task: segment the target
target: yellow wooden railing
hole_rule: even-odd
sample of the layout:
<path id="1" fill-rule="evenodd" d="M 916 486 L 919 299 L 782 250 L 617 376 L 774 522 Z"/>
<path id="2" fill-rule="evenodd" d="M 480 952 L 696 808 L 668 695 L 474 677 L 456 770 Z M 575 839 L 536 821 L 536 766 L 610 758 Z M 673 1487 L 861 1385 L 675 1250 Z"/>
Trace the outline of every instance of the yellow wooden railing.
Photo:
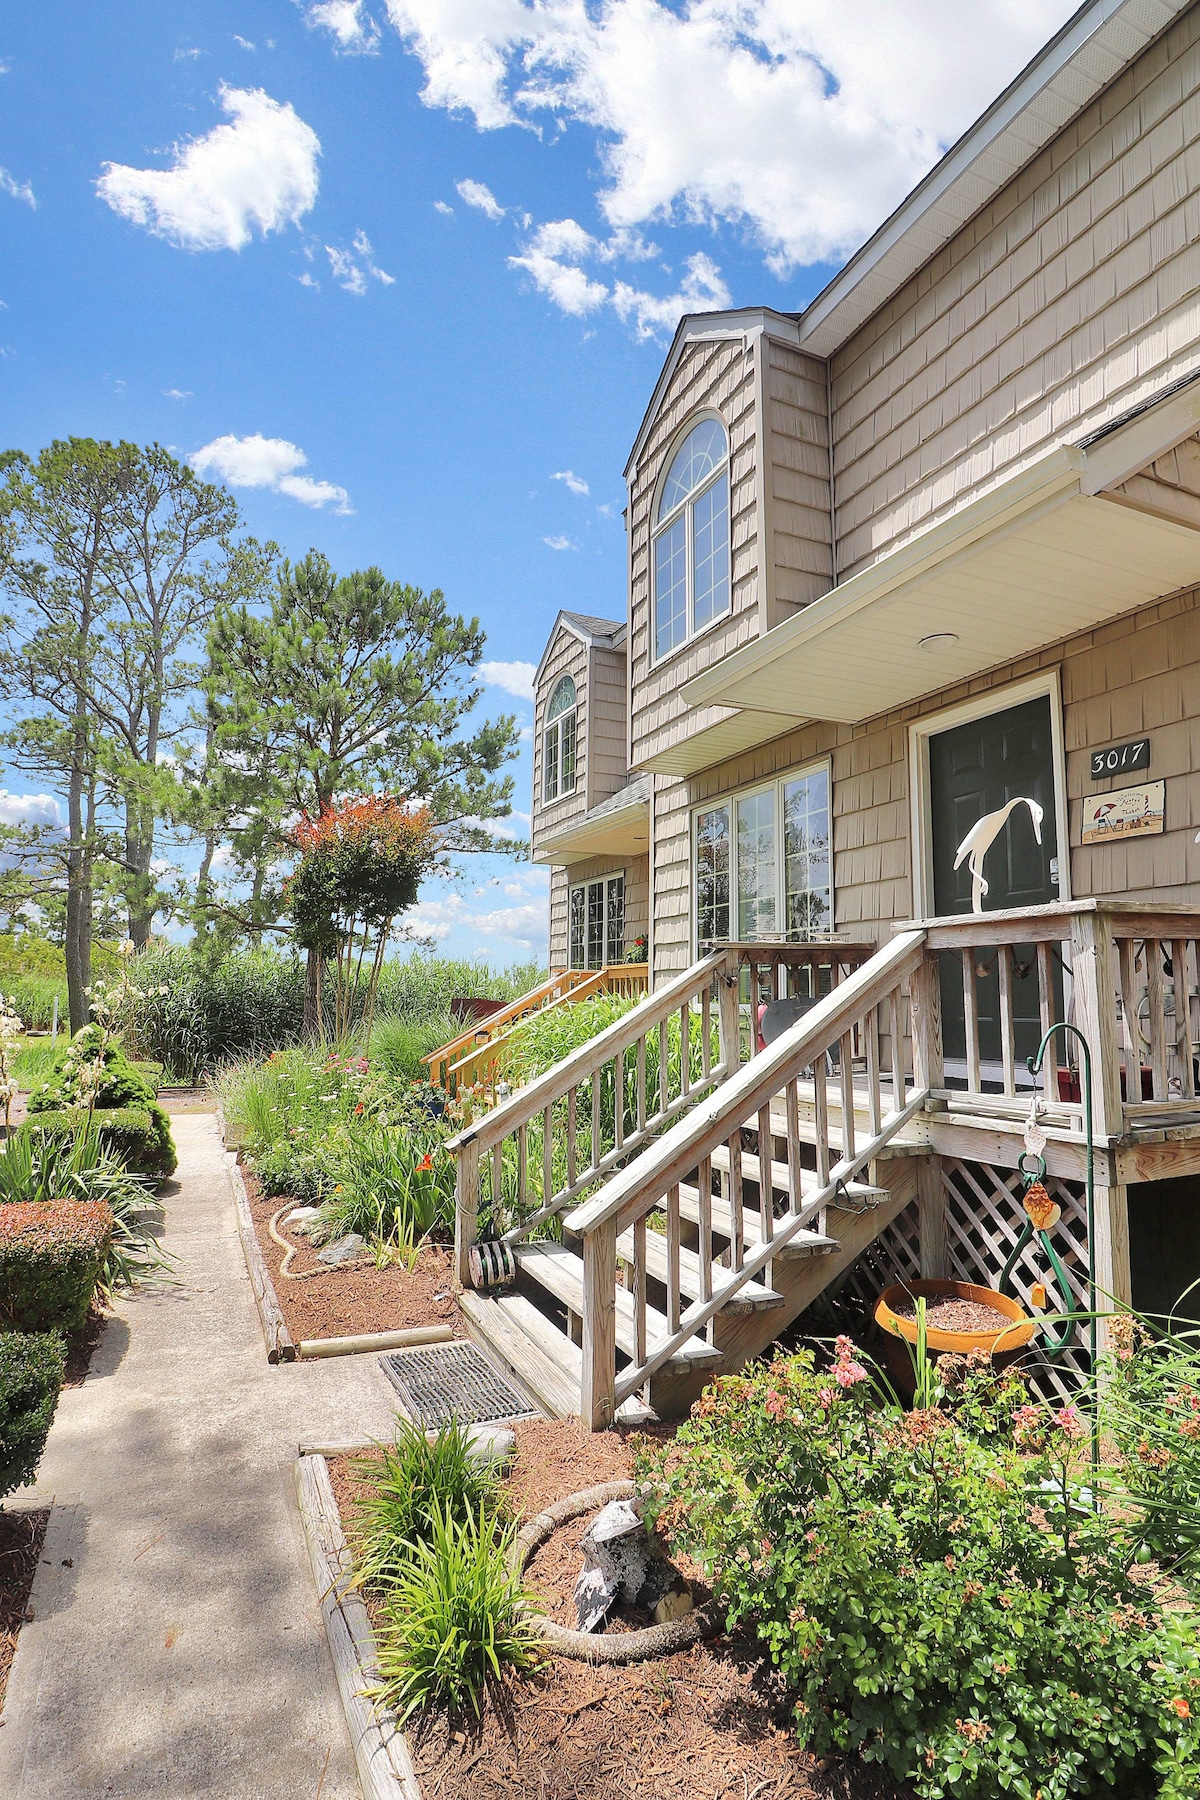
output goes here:
<path id="1" fill-rule="evenodd" d="M 647 969 L 645 964 L 618 964 L 595 970 L 568 970 L 552 976 L 513 1002 L 470 1027 L 423 1059 L 429 1067 L 429 1081 L 451 1095 L 481 1087 L 480 1102 L 488 1105 L 494 1098 L 495 1074 L 506 1044 L 516 1030 L 534 1017 L 565 1004 L 574 1004 L 602 992 L 637 1000 L 647 991 Z"/>

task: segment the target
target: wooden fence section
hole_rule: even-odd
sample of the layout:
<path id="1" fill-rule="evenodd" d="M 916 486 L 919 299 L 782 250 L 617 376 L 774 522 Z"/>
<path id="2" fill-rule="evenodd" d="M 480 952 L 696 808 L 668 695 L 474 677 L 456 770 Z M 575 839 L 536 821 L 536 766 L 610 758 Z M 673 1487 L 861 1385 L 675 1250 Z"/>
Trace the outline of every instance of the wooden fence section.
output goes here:
<path id="1" fill-rule="evenodd" d="M 502 1055 L 504 1043 L 518 1027 L 539 1014 L 564 1003 L 576 1003 L 601 992 L 637 999 L 647 990 L 646 965 L 622 964 L 595 970 L 570 970 L 554 975 L 506 1007 L 476 1023 L 423 1059 L 429 1067 L 429 1081 L 452 1095 L 487 1080 Z"/>
<path id="2" fill-rule="evenodd" d="M 584 1280 L 582 1417 L 597 1429 L 610 1422 L 620 1401 L 643 1388 L 650 1378 L 802 1233 L 923 1106 L 928 1094 L 922 1036 L 927 1020 L 920 985 L 927 963 L 923 930 L 904 933 L 837 985 L 788 1031 L 725 1080 L 563 1222 L 582 1242 Z M 720 1165 L 728 1186 L 719 1203 L 729 1209 L 730 1269 L 682 1311 L 680 1296 L 681 1187 L 695 1195 L 700 1269 L 713 1269 L 713 1170 Z M 659 1211 L 666 1216 L 668 1334 L 646 1352 L 647 1219 Z M 635 1354 L 630 1365 L 617 1375 L 617 1236 L 632 1232 Z M 800 1083 L 813 1084 L 818 1163 L 815 1175 L 800 1164 Z M 787 1163 L 778 1178 L 771 1163 L 772 1101 L 782 1096 L 787 1120 Z M 862 1045 L 869 1123 L 865 1140 L 855 1134 L 855 1044 Z M 905 1023 L 908 984 L 914 979 L 916 1070 L 910 1084 Z M 761 1198 L 753 1240 L 746 1232 L 744 1182 L 755 1181 Z M 757 1132 L 758 1154 L 748 1170 L 743 1132 Z M 841 1154 L 830 1164 L 830 1127 L 836 1130 Z M 784 1212 L 777 1217 L 773 1195 L 782 1183 Z M 885 1031 L 889 1056 L 880 1054 Z"/>

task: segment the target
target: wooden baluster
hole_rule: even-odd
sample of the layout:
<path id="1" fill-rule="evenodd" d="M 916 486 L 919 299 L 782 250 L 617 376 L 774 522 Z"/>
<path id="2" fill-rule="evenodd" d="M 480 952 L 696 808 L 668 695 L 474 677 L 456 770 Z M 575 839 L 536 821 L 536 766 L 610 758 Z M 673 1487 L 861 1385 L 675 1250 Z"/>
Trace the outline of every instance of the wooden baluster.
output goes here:
<path id="1" fill-rule="evenodd" d="M 1013 961 L 1011 945 L 1003 944 L 998 948 L 998 968 L 1001 1048 L 1003 1073 L 1003 1090 L 1006 1096 L 1015 1096 L 1015 1042 L 1013 1012 Z"/>
<path id="2" fill-rule="evenodd" d="M 1175 939 L 1172 944 L 1173 979 L 1175 1000 L 1175 1027 L 1176 1047 L 1182 1096 L 1188 1099 L 1195 1098 L 1195 1084 L 1193 1064 L 1190 1013 L 1189 945 L 1187 939 Z"/>
<path id="3" fill-rule="evenodd" d="M 1124 1029 L 1126 1083 L 1125 1099 L 1127 1104 L 1138 1104 L 1141 1100 L 1141 1038 L 1138 1023 L 1138 993 L 1136 973 L 1136 942 L 1130 938 L 1121 938 L 1118 943 L 1120 982 Z"/>
<path id="4" fill-rule="evenodd" d="M 707 1080 L 711 1071 L 711 987 L 707 982 L 701 991 L 700 1000 L 701 1055 L 703 1077 Z"/>
<path id="5" fill-rule="evenodd" d="M 553 1102 L 543 1110 L 543 1145 L 542 1154 L 543 1170 L 542 1174 L 543 1182 L 542 1204 L 547 1206 L 554 1198 L 553 1153 Z"/>
<path id="6" fill-rule="evenodd" d="M 904 1106 L 905 1086 L 905 1043 L 900 989 L 896 988 L 889 997 L 889 1025 L 891 1052 L 891 1094 L 893 1109 L 899 1111 Z"/>
<path id="7" fill-rule="evenodd" d="M 574 1189 L 577 1178 L 577 1087 L 573 1087 L 568 1091 L 567 1104 L 567 1173 L 568 1187 Z"/>
<path id="8" fill-rule="evenodd" d="M 647 1118 L 646 1104 L 647 1088 L 647 1060 L 646 1039 L 644 1033 L 637 1041 L 636 1092 L 636 1119 L 638 1133 L 644 1132 Z"/>
<path id="9" fill-rule="evenodd" d="M 624 1142 L 624 1113 L 625 1093 L 624 1089 L 625 1067 L 625 1052 L 623 1048 L 613 1060 L 614 1078 L 614 1140 L 616 1149 L 620 1150 Z"/>
<path id="10" fill-rule="evenodd" d="M 528 1138 L 528 1122 L 522 1122 L 518 1128 L 517 1139 L 518 1154 L 517 1193 L 515 1216 L 518 1222 L 523 1221 L 527 1208 Z"/>
<path id="11" fill-rule="evenodd" d="M 597 1168 L 603 1154 L 601 1107 L 602 1089 L 602 1070 L 596 1067 L 591 1077 L 591 1107 L 590 1140 L 591 1148 L 590 1169 L 594 1171 Z"/>
<path id="12" fill-rule="evenodd" d="M 681 1084 L 681 1096 L 687 1095 L 691 1089 L 690 1048 L 690 1003 L 685 1000 L 681 1006 L 679 1014 L 680 1026 Z"/>
<path id="13" fill-rule="evenodd" d="M 503 1198 L 503 1140 L 493 1146 L 491 1154 L 491 1190 L 492 1236 L 501 1235 L 506 1228 L 506 1214 Z"/>
<path id="14" fill-rule="evenodd" d="M 803 1171 L 800 1159 L 799 1094 L 798 1080 L 794 1078 L 788 1081 L 785 1092 L 788 1180 L 788 1208 L 790 1216 L 796 1216 L 803 1203 Z"/>
<path id="15" fill-rule="evenodd" d="M 1164 1012 L 1164 991 L 1161 944 L 1157 938 L 1146 941 L 1147 979 L 1151 1065 L 1153 1073 L 1153 1096 L 1155 1100 L 1165 1100 L 1168 1096 L 1167 1055 Z"/>
<path id="16" fill-rule="evenodd" d="M 659 1069 L 659 1112 L 666 1113 L 670 1098 L 668 1056 L 668 1035 L 666 1021 L 661 1021 L 658 1027 Z"/>
<path id="17" fill-rule="evenodd" d="M 760 1204 L 761 1236 L 767 1242 L 774 1237 L 774 1197 L 773 1174 L 774 1135 L 772 1130 L 770 1101 L 758 1111 L 758 1146 L 760 1177 Z"/>
<path id="18" fill-rule="evenodd" d="M 961 951 L 964 1006 L 967 1082 L 968 1092 L 977 1093 L 981 1092 L 978 997 L 976 981 L 976 952 L 974 948 L 966 948 Z"/>
<path id="19" fill-rule="evenodd" d="M 633 1291 L 634 1321 L 634 1359 L 637 1366 L 643 1366 L 647 1355 L 647 1305 L 646 1280 L 647 1218 L 644 1213 L 635 1220 L 633 1230 L 634 1242 Z"/>
<path id="20" fill-rule="evenodd" d="M 814 1089 L 814 1131 L 816 1142 L 816 1156 L 819 1187 L 823 1187 L 828 1183 L 830 1166 L 828 1105 L 826 1054 L 821 1052 L 812 1068 Z"/>
<path id="21" fill-rule="evenodd" d="M 842 1157 L 853 1156 L 855 1148 L 855 1101 L 853 1081 L 853 1032 L 848 1030 L 839 1041 L 840 1087 L 842 1118 Z"/>
<path id="22" fill-rule="evenodd" d="M 473 1137 L 466 1137 L 457 1155 L 455 1248 L 457 1280 L 461 1287 L 469 1288 L 471 1284 L 469 1256 L 477 1238 L 479 1191 L 479 1146 Z"/>
<path id="23" fill-rule="evenodd" d="M 680 1229 L 679 1188 L 676 1184 L 667 1193 L 667 1309 L 668 1331 L 673 1334 L 679 1327 L 681 1311 L 680 1266 L 681 1234 Z"/>
<path id="24" fill-rule="evenodd" d="M 880 1063 L 879 1018 L 878 1008 L 872 1008 L 868 1014 L 865 1023 L 867 1088 L 869 1131 L 871 1137 L 877 1136 L 881 1129 L 882 1116 L 880 1082 Z"/>
<path id="25" fill-rule="evenodd" d="M 583 1361 L 581 1403 L 581 1416 L 592 1430 L 603 1430 L 611 1424 L 615 1408 L 616 1357 L 616 1220 L 609 1219 L 584 1235 L 582 1250 L 584 1268 Z"/>
<path id="26" fill-rule="evenodd" d="M 745 1247 L 741 1135 L 739 1128 L 728 1141 L 730 1166 L 728 1199 L 731 1213 L 731 1267 L 739 1271 L 743 1265 Z"/>
<path id="27" fill-rule="evenodd" d="M 698 1167 L 698 1254 L 700 1265 L 699 1275 L 702 1301 L 711 1298 L 713 1257 L 711 1204 L 712 1200 L 712 1174 L 711 1159 L 703 1158 Z"/>
<path id="28" fill-rule="evenodd" d="M 1039 997 L 1040 1027 L 1043 1039 L 1048 1029 L 1055 1021 L 1053 964 L 1053 949 L 1047 940 L 1036 945 Z M 1042 1070 L 1043 1096 L 1048 1103 L 1057 1104 L 1059 1100 L 1057 1071 L 1058 1067 L 1058 1046 L 1056 1037 L 1047 1041 Z"/>

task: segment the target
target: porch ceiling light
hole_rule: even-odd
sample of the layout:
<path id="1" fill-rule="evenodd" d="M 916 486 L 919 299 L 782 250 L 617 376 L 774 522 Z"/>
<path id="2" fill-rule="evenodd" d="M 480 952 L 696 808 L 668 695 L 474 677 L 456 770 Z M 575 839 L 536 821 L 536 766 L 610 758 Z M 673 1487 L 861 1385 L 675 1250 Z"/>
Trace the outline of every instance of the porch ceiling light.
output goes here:
<path id="1" fill-rule="evenodd" d="M 930 652 L 949 648 L 959 643 L 959 634 L 952 632 L 938 632 L 929 634 L 920 638 L 917 647 L 923 651 Z"/>

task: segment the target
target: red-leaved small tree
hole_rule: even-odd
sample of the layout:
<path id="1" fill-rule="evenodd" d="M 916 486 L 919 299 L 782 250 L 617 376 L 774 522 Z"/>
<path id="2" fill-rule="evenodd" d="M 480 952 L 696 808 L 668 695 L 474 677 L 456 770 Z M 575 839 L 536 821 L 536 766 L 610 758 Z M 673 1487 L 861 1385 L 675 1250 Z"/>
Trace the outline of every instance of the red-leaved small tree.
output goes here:
<path id="1" fill-rule="evenodd" d="M 369 1035 L 386 944 L 397 916 L 415 903 L 422 879 L 443 863 L 442 833 L 428 809 L 395 796 L 381 795 L 326 805 L 315 819 L 305 816 L 289 837 L 300 858 L 289 885 L 289 899 L 297 944 L 314 954 L 319 971 L 330 961 L 336 966 L 334 1034 L 338 1041 L 350 1035 L 352 1001 L 369 955 L 370 974 L 362 1024 Z M 318 1017 L 323 1017 L 320 972 L 318 977 Z"/>

